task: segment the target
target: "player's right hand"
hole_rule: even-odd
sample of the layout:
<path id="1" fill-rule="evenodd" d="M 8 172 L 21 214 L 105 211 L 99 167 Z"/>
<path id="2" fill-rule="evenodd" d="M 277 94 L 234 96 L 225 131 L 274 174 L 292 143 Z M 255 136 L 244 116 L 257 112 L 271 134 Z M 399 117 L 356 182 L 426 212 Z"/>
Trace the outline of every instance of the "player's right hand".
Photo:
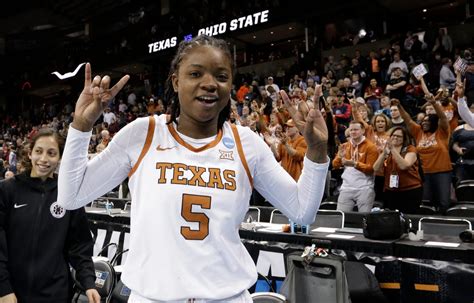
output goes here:
<path id="1" fill-rule="evenodd" d="M 111 88 L 109 88 L 110 84 L 110 77 L 108 76 L 101 77 L 97 75 L 92 80 L 91 75 L 91 68 L 90 63 L 87 63 L 85 69 L 85 79 L 83 91 L 81 93 L 76 104 L 72 126 L 81 131 L 90 131 L 102 113 L 104 108 L 108 101 L 115 97 L 120 90 L 122 89 L 129 79 L 129 74 L 123 77 Z"/>

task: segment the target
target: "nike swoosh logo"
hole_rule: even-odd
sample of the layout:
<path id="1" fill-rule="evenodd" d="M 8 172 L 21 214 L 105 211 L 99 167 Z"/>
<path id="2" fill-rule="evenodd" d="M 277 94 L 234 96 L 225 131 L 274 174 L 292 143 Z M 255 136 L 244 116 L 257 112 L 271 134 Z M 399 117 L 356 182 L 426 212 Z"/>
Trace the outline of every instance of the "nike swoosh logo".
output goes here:
<path id="1" fill-rule="evenodd" d="M 175 148 L 175 146 L 171 147 L 164 148 L 159 145 L 156 147 L 157 152 L 158 151 L 163 151 Z"/>
<path id="2" fill-rule="evenodd" d="M 15 203 L 14 206 L 15 209 L 20 208 L 26 206 L 27 206 L 27 204 L 23 204 L 17 205 L 19 204 Z"/>

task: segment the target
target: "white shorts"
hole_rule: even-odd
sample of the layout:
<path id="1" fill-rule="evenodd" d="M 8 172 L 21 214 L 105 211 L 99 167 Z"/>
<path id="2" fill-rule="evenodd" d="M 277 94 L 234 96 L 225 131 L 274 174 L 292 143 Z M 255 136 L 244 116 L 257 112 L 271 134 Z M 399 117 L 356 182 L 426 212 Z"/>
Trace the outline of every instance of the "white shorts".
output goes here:
<path id="1" fill-rule="evenodd" d="M 249 303 L 253 302 L 249 292 L 246 290 L 239 294 L 232 297 L 220 300 L 195 299 L 191 299 L 174 301 L 156 301 L 145 298 L 140 296 L 136 292 L 132 291 L 128 301 L 128 303 L 162 303 L 166 302 L 175 303 Z"/>

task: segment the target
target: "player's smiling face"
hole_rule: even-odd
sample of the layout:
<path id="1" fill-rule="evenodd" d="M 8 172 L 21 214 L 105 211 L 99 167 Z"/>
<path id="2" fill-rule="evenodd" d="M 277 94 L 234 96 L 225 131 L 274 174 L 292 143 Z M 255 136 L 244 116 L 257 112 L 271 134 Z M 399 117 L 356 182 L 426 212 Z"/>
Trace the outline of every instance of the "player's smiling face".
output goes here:
<path id="1" fill-rule="evenodd" d="M 194 47 L 187 51 L 179 65 L 179 70 L 172 77 L 173 88 L 177 91 L 180 104 L 180 119 L 188 119 L 198 123 L 209 122 L 215 122 L 217 124 L 219 114 L 229 102 L 232 83 L 232 77 L 231 60 L 223 51 L 217 48 L 209 46 Z"/>

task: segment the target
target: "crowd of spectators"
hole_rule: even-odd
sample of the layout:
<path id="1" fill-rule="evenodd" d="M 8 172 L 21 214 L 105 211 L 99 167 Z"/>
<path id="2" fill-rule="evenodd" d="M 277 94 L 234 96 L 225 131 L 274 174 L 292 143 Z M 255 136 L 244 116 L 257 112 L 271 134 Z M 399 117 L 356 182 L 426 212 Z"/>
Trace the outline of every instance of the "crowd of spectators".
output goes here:
<path id="1" fill-rule="evenodd" d="M 320 107 L 328 117 L 328 124 L 334 139 L 329 142 L 333 166 L 333 174 L 340 181 L 335 193 L 338 197 L 338 209 L 349 211 L 355 206 L 361 211 L 369 211 L 377 200 L 387 206 L 414 213 L 422 203 L 432 204 L 440 213 L 445 213 L 455 199 L 454 188 L 463 181 L 474 179 L 472 172 L 473 157 L 472 128 L 468 125 L 460 124 L 457 107 L 456 83 L 462 83 L 462 77 L 467 79 L 466 94 L 469 105 L 473 101 L 473 81 L 471 49 L 455 50 L 451 39 L 444 29 L 440 29 L 438 37 L 432 46 L 420 41 L 418 35 L 407 34 L 406 39 L 392 42 L 388 47 L 362 54 L 356 50 L 353 58 L 342 57 L 338 60 L 330 55 L 323 64 L 306 67 L 292 77 L 288 87 L 281 87 L 290 92 L 291 98 Z M 283 129 L 289 129 L 280 100 L 273 99 L 280 88 L 271 76 L 266 79 L 260 96 L 255 96 L 256 87 L 260 85 L 259 78 L 254 77 L 240 86 L 236 94 L 237 103 L 236 110 L 237 123 L 247 125 L 263 135 L 274 151 L 281 142 L 286 143 L 286 138 L 280 134 L 277 138 L 267 121 L 275 120 L 272 115 L 277 116 Z M 470 66 L 464 76 L 457 77 L 452 63 L 461 58 Z M 421 63 L 429 73 L 416 77 L 413 73 L 413 68 Z M 264 109 L 269 108 L 267 95 L 271 95 L 273 103 L 271 115 L 264 113 Z"/>

